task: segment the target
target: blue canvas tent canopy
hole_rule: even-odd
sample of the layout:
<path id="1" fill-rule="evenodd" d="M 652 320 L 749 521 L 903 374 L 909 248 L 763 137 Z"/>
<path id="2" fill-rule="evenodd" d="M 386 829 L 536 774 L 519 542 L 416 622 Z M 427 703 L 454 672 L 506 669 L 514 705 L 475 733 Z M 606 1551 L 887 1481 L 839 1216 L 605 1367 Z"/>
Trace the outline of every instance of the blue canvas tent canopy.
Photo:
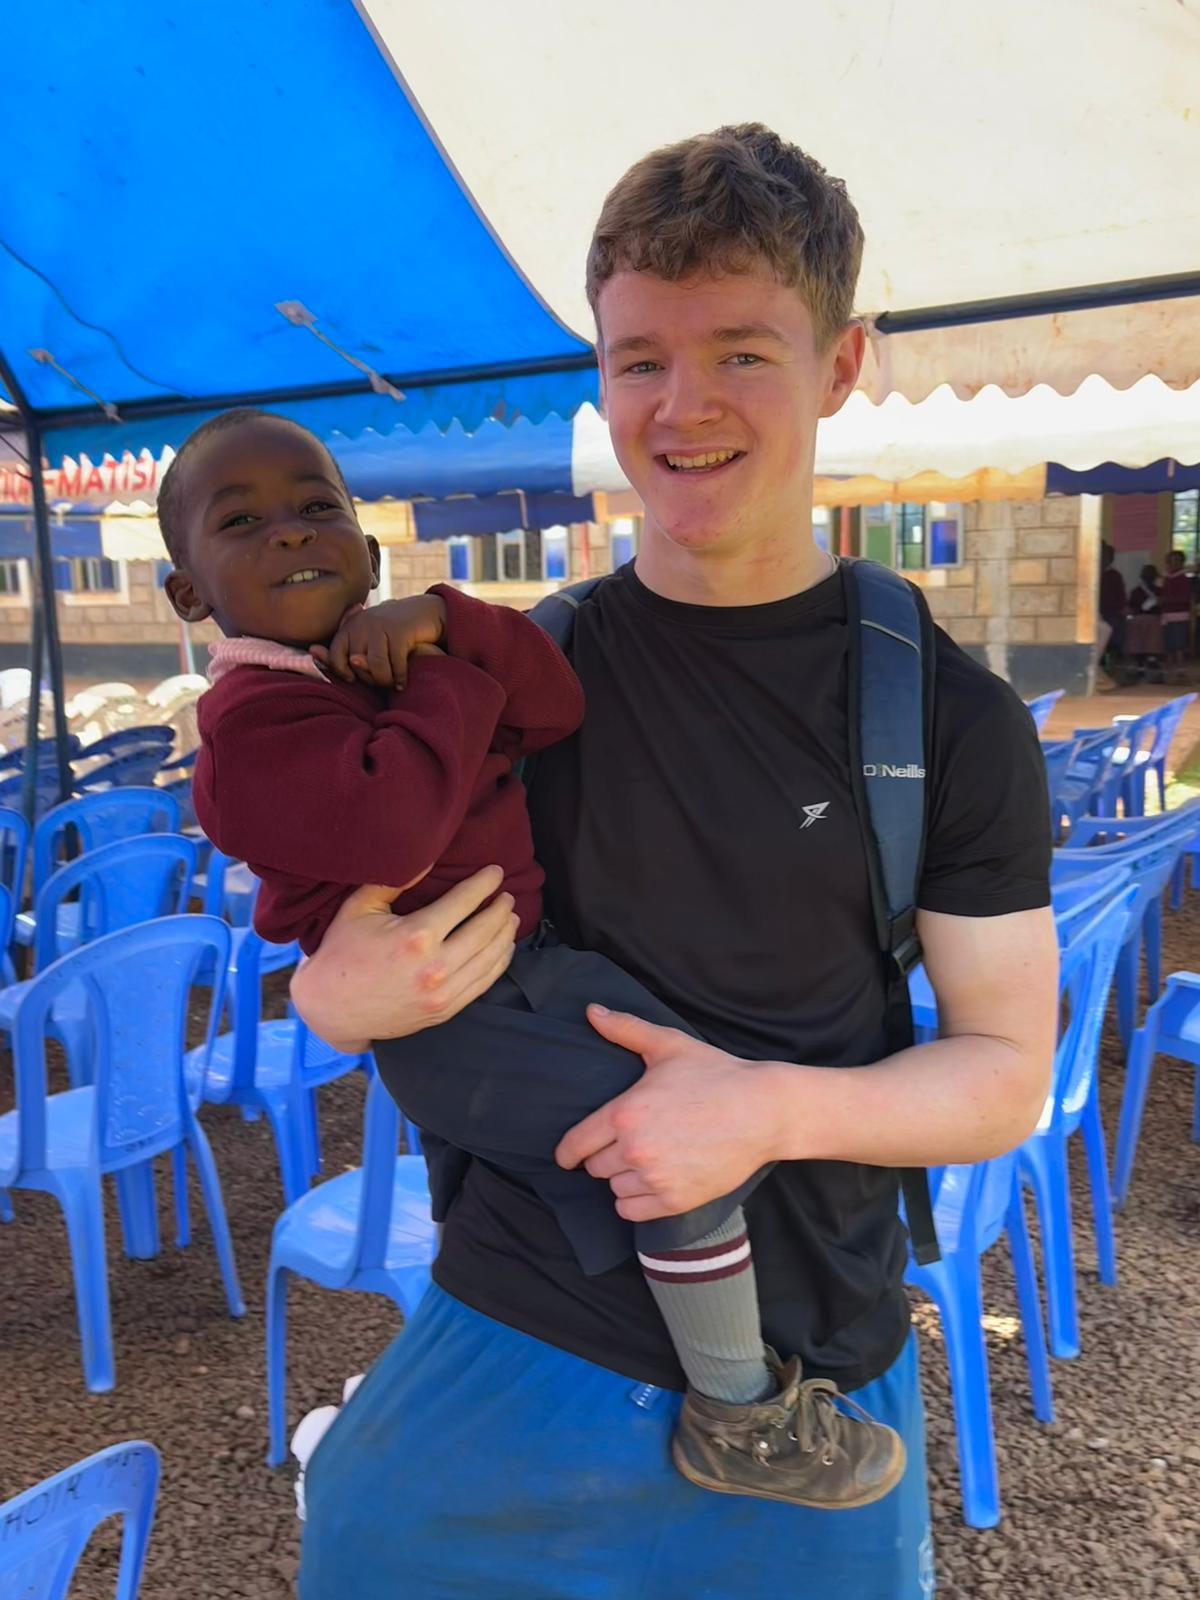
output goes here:
<path id="1" fill-rule="evenodd" d="M 962 398 L 992 381 L 1014 396 L 1043 381 L 1068 394 L 1092 371 L 1124 388 L 1150 371 L 1177 387 L 1200 379 L 1200 215 L 1195 207 L 1194 14 L 1170 0 L 1065 0 L 958 9 L 949 28 L 942 0 L 789 3 L 767 0 L 737 25 L 770 41 L 730 62 L 723 0 L 514 1 L 486 7 L 473 0 L 207 0 L 199 6 L 147 7 L 130 0 L 53 0 L 5 16 L 4 106 L 7 177 L 0 205 L 0 385 L 19 409 L 32 461 L 162 451 L 207 415 L 236 403 L 266 403 L 347 441 L 425 427 L 568 418 L 597 391 L 581 277 L 589 230 L 606 190 L 631 160 L 656 144 L 725 122 L 762 119 L 813 150 L 847 182 L 867 225 L 861 304 L 871 334 L 865 389 L 922 399 L 944 381 Z M 61 731 L 61 672 L 52 595 L 42 583 L 45 642 Z M 599 75 L 628 60 L 636 39 L 640 93 L 615 92 Z M 51 559 L 45 491 L 32 473 L 40 567 Z M 911 113 L 915 86 L 928 112 Z"/>
<path id="2" fill-rule="evenodd" d="M 174 444 L 204 417 L 235 403 L 268 403 L 325 434 L 352 437 L 393 428 L 567 415 L 597 391 L 590 347 L 550 312 L 492 234 L 356 9 L 340 0 L 229 0 L 149 11 L 126 0 L 56 0 L 49 12 L 29 6 L 6 19 L 5 114 L 8 178 L 0 221 L 0 383 L 20 412 L 32 456 L 113 455 Z M 53 607 L 43 606 L 49 664 L 61 723 L 61 675 Z"/>

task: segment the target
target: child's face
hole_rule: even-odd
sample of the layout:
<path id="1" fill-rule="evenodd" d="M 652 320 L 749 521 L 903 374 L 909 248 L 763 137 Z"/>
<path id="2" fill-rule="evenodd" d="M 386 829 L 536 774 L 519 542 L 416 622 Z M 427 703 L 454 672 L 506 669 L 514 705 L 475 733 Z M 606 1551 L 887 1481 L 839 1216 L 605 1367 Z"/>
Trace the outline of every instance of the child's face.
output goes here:
<path id="1" fill-rule="evenodd" d="M 364 602 L 379 580 L 378 543 L 361 532 L 351 503 L 321 442 L 282 419 L 254 419 L 205 438 L 187 462 L 181 501 L 187 540 L 185 564 L 171 573 L 165 587 L 177 614 L 191 623 L 212 615 L 227 636 L 257 636 L 301 648 L 331 640 L 346 609 Z"/>
<path id="2" fill-rule="evenodd" d="M 1182 571 L 1185 563 L 1183 555 L 1177 552 L 1172 552 L 1167 559 L 1167 571 L 1173 574 Z"/>

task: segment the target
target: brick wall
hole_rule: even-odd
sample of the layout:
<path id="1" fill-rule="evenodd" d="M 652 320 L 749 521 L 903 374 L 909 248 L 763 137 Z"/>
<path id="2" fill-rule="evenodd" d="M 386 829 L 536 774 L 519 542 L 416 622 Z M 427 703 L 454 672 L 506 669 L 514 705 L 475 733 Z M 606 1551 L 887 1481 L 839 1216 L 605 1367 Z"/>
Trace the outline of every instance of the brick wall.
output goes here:
<path id="1" fill-rule="evenodd" d="M 178 641 L 178 622 L 157 580 L 157 563 L 150 561 L 126 562 L 127 597 L 121 594 L 85 596 L 58 595 L 58 613 L 61 638 L 64 644 L 89 645 L 171 645 Z M 0 603 L 0 644 L 28 643 L 31 614 L 28 605 L 13 605 Z M 219 636 L 213 624 L 202 624 L 191 630 L 197 647 Z"/>
<path id="2" fill-rule="evenodd" d="M 909 574 L 925 591 L 933 615 L 955 639 L 1003 675 L 1012 676 L 1012 649 L 1089 645 L 1094 640 L 1100 533 L 1099 501 L 1056 496 L 1040 502 L 975 502 L 964 506 L 964 560 L 959 567 Z M 158 583 L 155 562 L 127 562 L 128 598 L 58 599 L 63 644 L 90 651 L 97 647 L 121 648 L 152 647 L 157 658 L 178 642 L 178 624 Z M 385 546 L 393 597 L 415 594 L 448 577 L 449 565 L 445 543 L 429 541 Z M 610 571 L 608 528 L 600 523 L 571 527 L 570 564 L 572 579 Z M 30 625 L 29 605 L 0 603 L 0 652 L 16 661 L 15 647 L 27 647 Z M 527 607 L 554 584 L 469 584 L 470 590 L 490 600 Z M 191 628 L 197 659 L 216 631 L 211 622 Z"/>
<path id="3" fill-rule="evenodd" d="M 1054 497 L 1040 502 L 975 502 L 964 506 L 964 557 L 961 567 L 907 574 L 922 586 L 935 619 L 960 643 L 985 659 L 993 670 L 1008 675 L 1010 648 L 1021 646 L 1088 645 L 1094 640 L 1099 536 L 1098 502 L 1072 497 Z"/>
<path id="4" fill-rule="evenodd" d="M 384 551 L 384 557 L 390 561 L 391 595 L 396 599 L 423 592 L 435 583 L 448 580 L 449 564 L 446 544 L 441 541 L 427 541 L 388 547 Z"/>

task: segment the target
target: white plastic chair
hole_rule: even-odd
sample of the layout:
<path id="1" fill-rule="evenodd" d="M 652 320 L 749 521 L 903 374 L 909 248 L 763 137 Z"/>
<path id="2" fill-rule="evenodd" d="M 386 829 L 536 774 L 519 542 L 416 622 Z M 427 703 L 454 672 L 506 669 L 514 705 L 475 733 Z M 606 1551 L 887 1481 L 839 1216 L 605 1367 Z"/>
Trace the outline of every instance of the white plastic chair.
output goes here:
<path id="1" fill-rule="evenodd" d="M 31 674 L 27 668 L 12 668 L 0 671 L 0 709 L 7 710 L 14 707 L 20 702 L 27 702 L 31 686 Z"/>
<path id="2" fill-rule="evenodd" d="M 201 675 L 193 673 L 175 674 L 165 679 L 148 692 L 145 697 L 147 704 L 161 710 L 173 704 L 177 699 L 197 696 L 208 688 L 208 680 Z"/>

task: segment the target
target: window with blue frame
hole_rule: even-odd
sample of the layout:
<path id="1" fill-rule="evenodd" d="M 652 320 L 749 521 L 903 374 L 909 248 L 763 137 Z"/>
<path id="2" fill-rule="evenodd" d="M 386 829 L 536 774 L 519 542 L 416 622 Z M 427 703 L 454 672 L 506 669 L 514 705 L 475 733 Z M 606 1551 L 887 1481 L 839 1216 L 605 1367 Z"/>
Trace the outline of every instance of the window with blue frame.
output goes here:
<path id="1" fill-rule="evenodd" d="M 449 576 L 454 582 L 511 582 L 515 583 L 564 582 L 570 578 L 570 529 L 563 524 L 540 529 L 515 529 L 475 537 L 457 536 L 447 540 Z"/>
<path id="2" fill-rule="evenodd" d="M 629 562 L 637 553 L 641 528 L 641 517 L 629 516 L 610 520 L 608 526 L 610 549 L 610 563 L 613 571 Z"/>
<path id="3" fill-rule="evenodd" d="M 932 568 L 959 565 L 961 558 L 961 534 L 962 506 L 930 501 L 928 508 L 928 540 L 927 563 Z"/>
<path id="4" fill-rule="evenodd" d="M 102 557 L 85 557 L 72 559 L 57 558 L 53 561 L 55 589 L 60 592 L 78 594 L 109 593 L 119 593 L 121 589 L 119 563 Z"/>
<path id="5" fill-rule="evenodd" d="M 901 570 L 925 570 L 959 565 L 961 560 L 962 506 L 938 502 L 923 503 L 883 503 L 860 508 L 860 549 L 866 557 Z"/>
<path id="6" fill-rule="evenodd" d="M 23 562 L 19 560 L 0 560 L 0 597 L 11 599 L 23 597 L 24 590 L 22 575 Z"/>
<path id="7" fill-rule="evenodd" d="M 565 582 L 569 574 L 569 538 L 568 529 L 564 526 L 553 526 L 542 530 L 542 551 L 543 577 L 545 581 L 554 581 Z"/>
<path id="8" fill-rule="evenodd" d="M 448 553 L 449 579 L 453 582 L 471 582 L 474 576 L 473 548 L 474 542 L 469 536 L 458 536 L 448 540 Z"/>

